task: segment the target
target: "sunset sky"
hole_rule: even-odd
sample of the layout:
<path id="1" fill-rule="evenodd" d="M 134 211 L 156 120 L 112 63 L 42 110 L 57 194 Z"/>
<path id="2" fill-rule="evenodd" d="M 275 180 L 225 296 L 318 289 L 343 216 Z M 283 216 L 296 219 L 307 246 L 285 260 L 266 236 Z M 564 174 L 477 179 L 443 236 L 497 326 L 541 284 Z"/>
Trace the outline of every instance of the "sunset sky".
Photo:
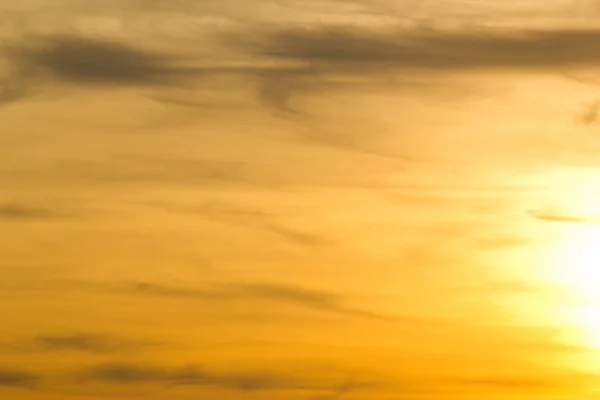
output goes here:
<path id="1" fill-rule="evenodd" d="M 600 399 L 600 17 L 598 0 L 9 0 L 0 2 L 0 396 L 3 400 L 423 400 Z"/>

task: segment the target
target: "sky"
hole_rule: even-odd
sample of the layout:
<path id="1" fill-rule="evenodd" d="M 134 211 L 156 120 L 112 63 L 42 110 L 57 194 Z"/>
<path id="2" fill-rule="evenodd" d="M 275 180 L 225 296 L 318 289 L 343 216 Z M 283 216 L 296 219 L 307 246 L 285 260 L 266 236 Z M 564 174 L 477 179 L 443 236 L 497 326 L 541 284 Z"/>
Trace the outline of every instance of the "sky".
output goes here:
<path id="1" fill-rule="evenodd" d="M 598 0 L 89 0 L 24 0 L 0 5 L 0 397 L 13 400 L 377 400 L 600 399 L 600 127 L 600 29 Z"/>

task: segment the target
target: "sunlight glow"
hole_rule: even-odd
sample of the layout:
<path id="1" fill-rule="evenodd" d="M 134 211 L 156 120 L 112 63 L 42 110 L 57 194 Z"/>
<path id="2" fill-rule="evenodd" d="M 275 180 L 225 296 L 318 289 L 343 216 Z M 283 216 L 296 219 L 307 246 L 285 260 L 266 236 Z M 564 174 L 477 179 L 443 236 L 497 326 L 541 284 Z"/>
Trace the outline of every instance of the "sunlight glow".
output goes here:
<path id="1" fill-rule="evenodd" d="M 562 216 L 572 218 L 575 222 L 562 224 L 560 239 L 548 250 L 548 268 L 545 273 L 546 278 L 566 291 L 570 300 L 565 313 L 566 322 L 575 328 L 578 344 L 590 348 L 600 349 L 600 224 L 597 217 L 600 213 L 600 193 L 596 190 L 580 190 L 571 192 L 571 199 L 565 199 L 564 206 L 560 207 Z"/>
<path id="2" fill-rule="evenodd" d="M 594 225 L 581 224 L 569 228 L 561 243 L 557 246 L 556 262 L 559 267 L 555 269 L 555 277 L 560 284 L 573 293 L 576 305 L 570 310 L 573 324 L 583 328 L 584 344 L 596 348 L 600 348 L 600 226 Z"/>

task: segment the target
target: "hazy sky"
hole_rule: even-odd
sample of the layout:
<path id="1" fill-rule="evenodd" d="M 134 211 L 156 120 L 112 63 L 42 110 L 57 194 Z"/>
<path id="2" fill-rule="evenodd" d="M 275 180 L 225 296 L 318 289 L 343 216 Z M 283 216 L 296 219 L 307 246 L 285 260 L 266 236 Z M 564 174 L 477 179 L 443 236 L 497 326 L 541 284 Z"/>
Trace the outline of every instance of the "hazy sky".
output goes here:
<path id="1" fill-rule="evenodd" d="M 600 84 L 600 2 L 591 0 L 23 0 L 0 2 L 0 398 L 10 400 L 217 400 L 600 399 Z"/>

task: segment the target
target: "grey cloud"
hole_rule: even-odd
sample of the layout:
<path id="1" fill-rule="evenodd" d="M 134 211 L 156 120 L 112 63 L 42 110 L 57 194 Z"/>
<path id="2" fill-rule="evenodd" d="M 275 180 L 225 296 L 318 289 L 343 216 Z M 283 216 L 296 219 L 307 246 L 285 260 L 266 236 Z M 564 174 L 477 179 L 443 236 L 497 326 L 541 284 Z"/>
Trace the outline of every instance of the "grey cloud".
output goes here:
<path id="1" fill-rule="evenodd" d="M 0 368 L 0 386 L 9 386 L 16 387 L 31 388 L 35 386 L 40 378 L 39 376 L 35 374 L 14 369 L 8 369 Z"/>
<path id="2" fill-rule="evenodd" d="M 122 362 L 113 362 L 94 365 L 76 372 L 71 376 L 80 382 L 96 382 L 121 385 L 154 384 L 170 386 L 183 385 L 211 386 L 242 391 L 289 390 L 301 390 L 327 392 L 327 395 L 318 397 L 318 399 L 339 399 L 356 389 L 382 387 L 383 381 L 347 381 L 336 387 L 322 382 L 318 383 L 309 378 L 318 376 L 318 370 L 308 375 L 260 370 L 248 370 L 238 371 L 234 370 L 220 371 L 211 370 L 195 364 L 179 367 L 165 367 Z M 534 372 L 529 374 L 455 378 L 433 377 L 428 378 L 398 377 L 399 381 L 389 381 L 386 386 L 417 392 L 461 386 L 493 388 L 499 390 L 529 390 L 540 391 L 573 388 L 583 383 L 591 382 L 597 378 L 588 374 L 579 373 L 568 370 Z"/>
<path id="3" fill-rule="evenodd" d="M 99 380 L 117 383 L 135 383 L 147 381 L 160 381 L 169 380 L 170 376 L 169 372 L 151 368 L 124 364 L 111 363 L 113 364 L 104 364 L 92 367 L 83 374 L 81 375 L 85 378 L 93 380 Z"/>
<path id="4" fill-rule="evenodd" d="M 193 56 L 183 57 L 185 45 L 182 43 L 182 54 L 169 54 L 162 52 L 154 52 L 115 40 L 71 35 L 41 37 L 38 41 L 27 41 L 4 47 L 4 55 L 12 65 L 12 70 L 0 85 L 0 101 L 11 102 L 26 98 L 41 91 L 54 89 L 51 84 L 72 84 L 98 87 L 140 86 L 153 91 L 148 97 L 159 102 L 173 106 L 222 107 L 240 107 L 239 102 L 213 98 L 205 93 L 195 92 L 191 98 L 181 98 L 176 92 L 176 88 L 193 88 L 217 82 L 214 78 L 228 78 L 219 82 L 225 92 L 236 92 L 241 89 L 229 78 L 242 78 L 256 86 L 256 98 L 269 110 L 276 111 L 279 116 L 300 117 L 306 123 L 306 114 L 301 112 L 292 102 L 299 93 L 311 93 L 334 83 L 322 75 L 331 72 L 321 67 L 296 62 L 274 63 L 271 56 L 267 64 L 254 64 L 258 59 L 255 55 L 250 63 L 239 65 L 228 64 L 218 50 L 221 43 L 212 43 L 216 51 L 209 60 Z M 374 155 L 401 158 L 372 146 L 363 137 L 359 140 L 346 134 L 333 133 L 316 122 L 299 134 L 303 140 L 316 144 Z M 220 48 L 239 53 L 241 49 L 235 48 Z M 202 65 L 206 61 L 210 61 L 211 66 Z"/>
<path id="5" fill-rule="evenodd" d="M 164 55 L 153 53 L 114 41 L 72 36 L 56 36 L 45 38 L 34 44 L 26 44 L 6 51 L 18 67 L 32 74 L 47 75 L 57 80 L 81 84 L 147 84 L 170 83 L 189 76 L 190 70 L 173 66 L 177 59 Z"/>
<path id="6" fill-rule="evenodd" d="M 310 389 L 311 385 L 302 382 L 298 379 L 282 374 L 267 372 L 231 372 L 223 373 L 211 372 L 196 366 L 189 366 L 181 368 L 159 368 L 122 363 L 109 363 L 95 366 L 79 374 L 80 379 L 109 383 L 122 384 L 154 383 L 170 385 L 191 385 L 214 386 L 244 391 L 280 389 Z"/>
<path id="7" fill-rule="evenodd" d="M 143 346 L 149 345 L 149 343 L 138 341 L 132 341 L 119 338 L 96 334 L 78 333 L 73 334 L 53 335 L 40 335 L 34 338 L 33 343 L 34 347 L 46 350 L 69 350 L 82 351 L 94 353 L 102 353 L 121 352 L 136 349 Z"/>
<path id="8" fill-rule="evenodd" d="M 498 34 L 482 32 L 441 32 L 421 30 L 389 34 L 379 34 L 363 30 L 347 29 L 320 29 L 282 30 L 269 33 L 255 40 L 237 39 L 239 44 L 258 55 L 310 63 L 324 72 L 353 72 L 370 69 L 383 70 L 387 69 L 396 70 L 426 69 L 435 71 L 486 68 L 535 68 L 577 66 L 598 66 L 600 62 L 600 51 L 596 48 L 600 37 L 600 30 L 523 31 L 510 34 Z"/>
<path id="9" fill-rule="evenodd" d="M 249 76 L 257 82 L 257 96 L 260 102 L 268 108 L 288 117 L 306 117 L 306 114 L 301 112 L 298 108 L 293 105 L 294 97 L 302 93 L 311 93 L 318 89 L 322 89 L 324 82 L 321 78 L 321 70 L 312 66 L 296 66 L 283 69 L 274 70 L 271 68 L 256 72 Z M 321 84 L 316 86 L 316 81 Z"/>
<path id="10" fill-rule="evenodd" d="M 12 220 L 35 219 L 42 219 L 55 217 L 59 215 L 59 214 L 50 210 L 31 206 L 21 203 L 7 203 L 3 204 L 0 204 L 0 220 Z"/>
<path id="11" fill-rule="evenodd" d="M 233 66 L 223 62 L 214 66 L 202 66 L 197 63 L 206 60 L 195 57 L 185 57 L 180 54 L 171 54 L 143 49 L 130 44 L 113 40 L 73 35 L 46 36 L 37 40 L 21 42 L 3 48 L 1 53 L 12 66 L 11 71 L 0 85 L 0 96 L 5 101 L 17 100 L 35 91 L 34 87 L 49 82 L 54 82 L 84 85 L 121 86 L 126 85 L 149 86 L 159 88 L 166 88 L 192 84 L 195 79 L 204 79 L 222 75 L 235 76 L 259 76 L 266 73 L 272 74 L 293 73 L 297 68 L 271 67 Z M 183 63 L 197 65 L 188 67 Z"/>
<path id="12" fill-rule="evenodd" d="M 120 42 L 80 36 L 55 36 L 43 38 L 37 42 L 5 47 L 4 54 L 14 65 L 13 74 L 6 80 L 2 92 L 6 101 L 24 96 L 42 79 L 69 83 L 103 85 L 189 85 L 191 80 L 198 78 L 204 79 L 222 75 L 241 76 L 257 81 L 258 87 L 258 98 L 270 108 L 296 115 L 297 111 L 290 102 L 292 96 L 299 92 L 319 90 L 325 85 L 344 86 L 363 82 L 364 78 L 381 78 L 382 74 L 402 72 L 400 82 L 411 82 L 415 72 L 426 70 L 430 73 L 444 71 L 489 68 L 518 68 L 522 69 L 557 68 L 600 65 L 600 54 L 596 45 L 600 37 L 600 30 L 523 31 L 510 34 L 500 34 L 480 32 L 441 32 L 420 30 L 396 33 L 376 33 L 358 29 L 323 28 L 319 29 L 280 29 L 261 33 L 237 31 L 228 34 L 221 44 L 232 46 L 231 51 L 245 52 L 264 61 L 283 61 L 261 66 L 227 64 L 222 58 L 210 67 L 205 66 L 183 67 L 182 63 L 203 62 L 194 58 L 148 51 Z M 343 76 L 353 78 L 344 80 L 335 79 Z"/>
<path id="13" fill-rule="evenodd" d="M 206 288 L 194 289 L 181 288 L 149 283 L 138 283 L 133 286 L 136 292 L 152 295 L 195 298 L 209 300 L 229 301 L 234 300 L 265 300 L 294 305 L 313 310 L 345 316 L 350 316 L 374 319 L 409 322 L 418 322 L 405 319 L 383 315 L 368 311 L 351 307 L 344 305 L 342 299 L 335 294 L 322 291 L 287 285 L 271 284 L 240 284 L 220 285 Z"/>
<path id="14" fill-rule="evenodd" d="M 261 33 L 251 32 L 227 36 L 226 42 L 257 57 L 304 66 L 303 72 L 277 76 L 266 74 L 256 76 L 262 89 L 261 97 L 265 104 L 290 114 L 292 97 L 298 95 L 297 88 L 307 91 L 317 91 L 327 88 L 351 87 L 354 91 L 367 87 L 372 88 L 383 82 L 387 87 L 394 85 L 404 89 L 426 88 L 433 85 L 421 79 L 436 74 L 485 69 L 554 70 L 563 74 L 567 68 L 600 66 L 600 51 L 596 48 L 600 37 L 600 30 L 512 31 L 508 33 L 496 33 L 489 31 L 446 32 L 424 29 L 388 33 L 381 33 L 347 26 L 339 28 L 272 29 Z"/>

